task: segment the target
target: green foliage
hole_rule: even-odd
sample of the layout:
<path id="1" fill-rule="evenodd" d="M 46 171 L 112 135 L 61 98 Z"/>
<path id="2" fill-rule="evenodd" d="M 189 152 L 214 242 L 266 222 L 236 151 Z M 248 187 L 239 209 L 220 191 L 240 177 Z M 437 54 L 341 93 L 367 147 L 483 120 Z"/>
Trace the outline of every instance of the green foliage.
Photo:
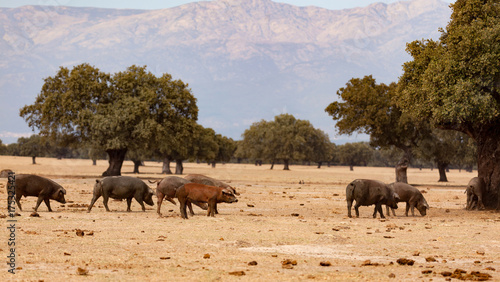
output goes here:
<path id="1" fill-rule="evenodd" d="M 411 148 L 415 146 L 420 138 L 428 132 L 425 125 L 421 125 L 414 123 L 411 119 L 404 115 L 395 102 L 396 88 L 395 82 L 389 85 L 381 84 L 377 84 L 375 80 L 372 76 L 366 76 L 363 78 L 353 78 L 343 87 L 338 90 L 337 94 L 343 102 L 333 101 L 325 110 L 333 119 L 337 121 L 336 126 L 341 134 L 351 134 L 355 132 L 370 134 L 370 144 L 375 147 L 385 147 L 396 146 L 411 156 Z"/>
<path id="2" fill-rule="evenodd" d="M 34 104 L 25 106 L 19 112 L 31 127 L 39 129 L 41 135 L 46 136 L 62 145 L 84 146 L 99 151 L 106 151 L 110 156 L 110 161 L 117 161 L 107 171 L 114 175 L 118 174 L 126 151 L 130 149 L 136 151 L 154 147 L 160 144 L 173 148 L 180 154 L 186 153 L 182 140 L 170 142 L 173 135 L 187 135 L 185 124 L 196 121 L 198 111 L 195 99 L 187 85 L 179 80 L 172 80 L 169 73 L 157 78 L 144 67 L 132 66 L 125 71 L 110 75 L 102 72 L 98 69 L 87 64 L 80 64 L 71 70 L 61 67 L 55 76 L 46 78 L 43 87 Z"/>
<path id="3" fill-rule="evenodd" d="M 4 155 L 7 154 L 7 146 L 4 144 L 3 143 L 1 139 L 0 140 L 0 155 Z"/>
<path id="4" fill-rule="evenodd" d="M 47 155 L 49 151 L 50 145 L 45 139 L 38 135 L 34 134 L 27 138 L 24 137 L 18 138 L 18 152 L 20 156 L 43 157 Z"/>
<path id="5" fill-rule="evenodd" d="M 217 134 L 215 137 L 218 147 L 218 151 L 216 156 L 214 160 L 216 162 L 229 162 L 233 156 L 236 150 L 236 143 L 233 139 Z"/>
<path id="6" fill-rule="evenodd" d="M 440 41 L 424 40 L 411 42 L 407 46 L 407 50 L 414 59 L 404 64 L 404 75 L 400 78 L 399 97 L 399 105 L 407 113 L 421 120 L 428 120 L 439 127 L 458 130 L 473 135 L 477 134 L 475 127 L 480 124 L 500 121 L 500 43 L 500 6 L 497 1 L 473 0 L 460 0 L 452 5 L 453 9 L 451 20 L 446 29 L 441 31 L 442 35 Z"/>
<path id="7" fill-rule="evenodd" d="M 351 166 L 351 170 L 353 166 L 359 166 L 361 165 L 366 166 L 370 162 L 372 158 L 374 153 L 374 149 L 370 145 L 365 142 L 359 142 L 355 143 L 347 143 L 343 145 L 338 146 L 337 157 L 341 164 Z"/>
<path id="8" fill-rule="evenodd" d="M 307 121 L 295 119 L 292 115 L 286 114 L 282 114 L 275 117 L 274 121 L 262 121 L 252 124 L 250 128 L 243 133 L 243 139 L 238 147 L 236 155 L 242 158 L 248 158 L 258 160 L 265 160 L 273 162 L 279 160 L 285 161 L 285 165 L 288 161 L 328 161 L 331 157 L 332 148 L 328 136 L 323 132 L 315 128 Z"/>

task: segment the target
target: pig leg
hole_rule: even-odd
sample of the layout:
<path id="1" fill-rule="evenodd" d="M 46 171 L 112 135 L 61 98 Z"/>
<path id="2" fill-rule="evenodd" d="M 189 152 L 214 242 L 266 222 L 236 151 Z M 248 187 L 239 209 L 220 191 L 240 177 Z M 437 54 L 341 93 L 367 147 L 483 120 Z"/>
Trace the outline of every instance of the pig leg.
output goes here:
<path id="1" fill-rule="evenodd" d="M 347 201 L 348 216 L 349 217 L 351 218 L 352 217 L 351 213 L 352 201 Z"/>
<path id="2" fill-rule="evenodd" d="M 36 206 L 35 206 L 34 210 L 36 213 L 39 206 L 44 199 L 44 198 L 43 196 L 39 196 L 37 200 Z"/>
<path id="3" fill-rule="evenodd" d="M 50 206 L 50 202 L 48 198 L 45 198 L 44 201 L 50 213 L 51 211 L 52 213 L 52 210 Z"/>
<path id="4" fill-rule="evenodd" d="M 132 198 L 128 198 L 126 199 L 127 201 L 127 212 L 131 212 L 131 206 Z"/>
<path id="5" fill-rule="evenodd" d="M 406 202 L 406 206 L 405 215 L 408 216 L 408 212 L 410 209 L 411 207 L 412 209 L 412 215 L 413 213 L 413 209 L 412 205 L 408 202 Z"/>
<path id="6" fill-rule="evenodd" d="M 165 196 L 163 193 L 157 191 L 157 212 L 160 217 L 162 217 L 162 215 L 160 211 L 163 200 Z"/>
<path id="7" fill-rule="evenodd" d="M 21 208 L 20 200 L 22 196 L 21 194 L 16 194 L 16 200 L 17 206 L 18 206 L 20 211 L 22 211 L 22 206 Z"/>
<path id="8" fill-rule="evenodd" d="M 183 198 L 178 198 L 180 204 L 180 208 L 181 218 L 186 219 L 188 219 L 186 208 L 186 205 L 187 199 Z"/>
<path id="9" fill-rule="evenodd" d="M 478 193 L 477 198 L 478 210 L 484 210 L 485 208 L 485 207 L 482 200 L 482 194 L 480 193 Z"/>
<path id="10" fill-rule="evenodd" d="M 109 197 L 106 193 L 103 193 L 103 205 L 104 205 L 107 212 L 111 212 L 110 211 L 108 207 L 108 203 Z"/>
<path id="11" fill-rule="evenodd" d="M 186 204 L 189 209 L 190 215 L 192 216 L 196 215 L 195 214 L 193 210 L 191 201 L 188 200 Z"/>
<path id="12" fill-rule="evenodd" d="M 101 195 L 94 195 L 88 208 L 87 212 L 89 213 L 91 210 L 93 206 L 96 201 L 100 196 Z"/>
<path id="13" fill-rule="evenodd" d="M 382 210 L 382 205 L 378 203 L 376 204 L 375 205 L 375 209 L 373 214 L 373 218 L 376 218 L 376 213 L 379 212 L 381 218 L 385 218 L 385 217 Z"/>
<path id="14" fill-rule="evenodd" d="M 359 210 L 360 204 L 359 206 L 357 202 L 354 207 L 356 213 L 356 217 L 359 217 Z"/>
<path id="15" fill-rule="evenodd" d="M 140 201 L 136 199 L 139 203 L 141 206 L 143 212 L 147 211 L 146 210 L 143 200 L 140 200 Z"/>
<path id="16" fill-rule="evenodd" d="M 216 202 L 211 200 L 208 204 L 209 204 L 209 207 L 207 211 L 207 216 L 215 217 L 213 216 L 215 216 Z"/>

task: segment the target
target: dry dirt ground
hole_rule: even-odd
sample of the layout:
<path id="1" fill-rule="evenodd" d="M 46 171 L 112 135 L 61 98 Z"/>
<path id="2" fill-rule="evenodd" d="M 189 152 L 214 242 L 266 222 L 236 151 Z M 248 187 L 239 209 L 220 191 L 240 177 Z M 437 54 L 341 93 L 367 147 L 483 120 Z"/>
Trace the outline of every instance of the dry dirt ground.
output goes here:
<path id="1" fill-rule="evenodd" d="M 360 208 L 360 218 L 346 217 L 345 187 L 352 180 L 358 178 L 377 179 L 388 183 L 394 180 L 394 169 L 357 167 L 352 172 L 346 167 L 291 166 L 291 171 L 284 171 L 278 164 L 273 171 L 266 165 L 258 167 L 250 164 L 220 164 L 214 169 L 205 164 L 186 163 L 184 173 L 201 173 L 229 182 L 242 194 L 236 204 L 219 204 L 219 213 L 215 218 L 207 217 L 203 211 L 195 207 L 196 215 L 186 220 L 180 218 L 179 207 L 167 202 L 162 205 L 163 218 L 156 215 L 156 205 L 142 212 L 138 203 L 134 199 L 131 212 L 126 212 L 126 202 L 110 200 L 111 213 L 104 211 L 101 197 L 89 214 L 85 210 L 92 197 L 93 185 L 107 166 L 107 161 L 98 161 L 97 166 L 92 166 L 90 160 L 63 160 L 37 158 L 38 165 L 31 165 L 31 158 L 0 156 L 0 169 L 10 168 L 17 173 L 30 173 L 49 177 L 67 189 L 66 204 L 50 201 L 54 212 L 49 213 L 43 202 L 38 211 L 39 217 L 30 217 L 37 198 L 31 197 L 20 200 L 24 209 L 17 218 L 15 235 L 16 274 L 8 273 L 8 266 L 2 268 L 0 280 L 45 281 L 117 280 L 124 281 L 176 281 L 180 280 L 197 281 L 296 281 L 313 280 L 358 281 L 459 281 L 450 277 L 479 278 L 469 274 L 474 271 L 489 275 L 491 281 L 500 281 L 500 213 L 491 211 L 465 211 L 465 184 L 476 174 L 452 170 L 448 174 L 449 183 L 437 183 L 438 171 L 409 169 L 408 174 L 410 182 L 422 190 L 431 208 L 427 216 L 404 217 L 404 203 L 400 204 L 396 217 L 372 219 L 373 206 Z M 161 163 L 146 162 L 139 175 L 132 174 L 132 162 L 125 162 L 121 173 L 147 179 L 161 179 Z M 4 259 L 9 255 L 7 222 L 9 218 L 2 217 L 0 253 Z M 7 215 L 6 178 L 0 181 L 0 215 Z M 414 260 L 414 265 L 399 265 L 398 259 Z M 467 273 L 453 274 L 458 269 Z"/>

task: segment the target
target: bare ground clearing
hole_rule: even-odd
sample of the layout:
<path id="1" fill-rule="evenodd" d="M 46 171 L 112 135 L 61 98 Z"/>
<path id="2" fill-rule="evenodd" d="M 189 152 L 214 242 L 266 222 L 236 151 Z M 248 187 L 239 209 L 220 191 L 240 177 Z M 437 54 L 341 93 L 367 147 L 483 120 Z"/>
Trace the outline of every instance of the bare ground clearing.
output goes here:
<path id="1" fill-rule="evenodd" d="M 437 183 L 438 171 L 409 169 L 409 181 L 423 191 L 431 208 L 426 217 L 404 217 L 404 203 L 400 204 L 395 217 L 372 219 L 373 206 L 360 208 L 360 218 L 346 218 L 345 186 L 352 180 L 358 178 L 370 178 L 392 183 L 395 169 L 383 168 L 355 167 L 353 173 L 346 167 L 291 166 L 291 171 L 284 171 L 278 164 L 273 171 L 266 165 L 259 167 L 249 164 L 233 164 L 219 165 L 214 169 L 205 164 L 186 163 L 184 173 L 201 173 L 229 182 L 241 193 L 238 204 L 219 204 L 219 214 L 214 218 L 207 218 L 204 212 L 195 207 L 197 215 L 186 220 L 180 218 L 179 207 L 165 201 L 162 206 L 163 218 L 157 217 L 155 205 L 142 212 L 138 203 L 134 200 L 131 212 L 127 214 L 125 201 L 109 201 L 111 212 L 105 212 L 100 197 L 90 214 L 86 212 L 86 207 L 91 201 L 94 182 L 107 167 L 107 161 L 99 161 L 96 167 L 88 160 L 63 160 L 37 158 L 38 165 L 31 165 L 31 158 L 0 156 L 0 169 L 10 168 L 17 173 L 31 173 L 49 177 L 67 189 L 66 205 L 51 201 L 54 212 L 49 213 L 43 202 L 39 209 L 39 217 L 29 217 L 37 199 L 33 197 L 21 199 L 24 210 L 17 219 L 16 244 L 16 275 L 9 274 L 6 266 L 0 274 L 0 280 L 48 281 L 111 280 L 133 281 L 142 280 L 243 281 L 361 280 L 366 281 L 444 281 L 443 272 L 453 272 L 457 269 L 486 273 L 492 276 L 491 280 L 500 281 L 500 213 L 490 211 L 465 211 L 465 185 L 476 173 L 460 172 L 453 170 L 448 173 L 449 183 Z M 146 162 L 138 177 L 145 179 L 163 178 L 160 163 Z M 6 179 L 0 181 L 0 215 L 7 215 Z M 0 233 L 4 241 L 0 248 L 3 258 L 8 255 L 8 230 L 4 227 Z M 122 170 L 123 175 L 132 175 L 133 164 L 126 161 Z M 414 265 L 400 265 L 396 262 L 401 258 L 414 260 Z M 282 264 L 287 258 L 296 264 Z M 330 262 L 331 266 L 321 266 L 320 262 Z M 77 236 L 77 230 L 83 231 L 83 236 Z M 5 227 L 8 219 L 3 218 Z"/>

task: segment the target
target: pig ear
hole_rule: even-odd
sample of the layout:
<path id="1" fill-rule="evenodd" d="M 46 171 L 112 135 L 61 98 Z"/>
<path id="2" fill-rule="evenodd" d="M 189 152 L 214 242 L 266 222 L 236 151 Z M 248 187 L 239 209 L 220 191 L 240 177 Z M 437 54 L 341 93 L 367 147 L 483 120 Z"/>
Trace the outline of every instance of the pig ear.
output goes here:
<path id="1" fill-rule="evenodd" d="M 232 195 L 233 194 L 230 190 L 226 189 L 223 189 L 222 192 L 223 194 Z"/>
<path id="2" fill-rule="evenodd" d="M 100 180 L 98 179 L 96 179 L 96 183 L 100 183 Z"/>
<path id="3" fill-rule="evenodd" d="M 400 196 L 396 193 L 394 193 L 394 197 L 396 200 L 400 200 Z"/>

